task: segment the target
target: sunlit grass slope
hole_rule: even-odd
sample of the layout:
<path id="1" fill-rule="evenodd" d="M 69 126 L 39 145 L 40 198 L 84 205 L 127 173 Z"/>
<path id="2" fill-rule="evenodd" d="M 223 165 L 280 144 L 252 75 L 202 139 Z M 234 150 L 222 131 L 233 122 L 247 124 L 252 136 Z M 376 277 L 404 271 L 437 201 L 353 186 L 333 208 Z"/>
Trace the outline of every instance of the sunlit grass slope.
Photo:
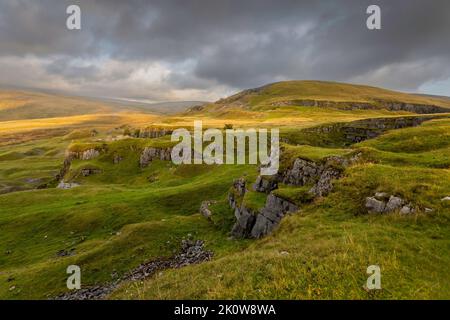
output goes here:
<path id="1" fill-rule="evenodd" d="M 383 100 L 419 104 L 434 105 L 446 107 L 450 107 L 450 103 L 448 100 L 429 96 L 422 96 L 393 91 L 369 86 L 323 81 L 282 81 L 257 88 L 243 91 L 223 100 L 218 101 L 219 104 L 230 104 L 238 102 L 240 104 L 254 107 L 268 105 L 278 101 L 301 100 L 311 99 L 316 100 L 354 102 L 374 102 L 378 100 Z"/>

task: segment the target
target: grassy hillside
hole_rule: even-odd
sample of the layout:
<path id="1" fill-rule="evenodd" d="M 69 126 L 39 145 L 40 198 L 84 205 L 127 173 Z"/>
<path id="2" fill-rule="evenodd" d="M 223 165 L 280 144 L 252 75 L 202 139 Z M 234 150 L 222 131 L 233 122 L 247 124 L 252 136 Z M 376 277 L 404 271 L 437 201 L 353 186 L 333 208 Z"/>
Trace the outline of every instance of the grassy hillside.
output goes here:
<path id="1" fill-rule="evenodd" d="M 253 89 L 245 90 L 230 97 L 217 101 L 217 105 L 232 105 L 249 107 L 253 108 L 274 105 L 280 102 L 286 101 L 305 100 L 311 100 L 343 102 L 362 102 L 375 103 L 379 100 L 408 103 L 440 106 L 450 108 L 450 100 L 438 97 L 414 95 L 368 86 L 333 82 L 319 81 L 284 81 L 267 85 Z"/>
<path id="2" fill-rule="evenodd" d="M 5 121 L 31 119 L 39 119 L 88 115 L 109 114 L 119 112 L 149 113 L 164 114 L 172 114 L 184 111 L 189 107 L 205 104 L 199 101 L 183 101 L 175 102 L 147 103 L 124 100 L 80 97 L 73 97 L 60 94 L 50 93 L 28 90 L 6 89 L 0 87 L 0 121 Z"/>
<path id="3" fill-rule="evenodd" d="M 68 97 L 60 95 L 29 91 L 8 90 L 2 89 L 0 92 L 0 121 L 45 118 L 78 115 L 83 115 L 101 113 L 109 113 L 118 110 L 110 105 L 96 101 L 91 101 L 85 98 Z"/>
<path id="4" fill-rule="evenodd" d="M 335 191 L 330 195 L 302 208 L 301 212 L 284 219 L 276 232 L 267 238 L 255 241 L 245 249 L 200 265 L 190 266 L 180 270 L 170 270 L 143 283 L 131 283 L 121 288 L 111 296 L 118 299 L 234 299 L 391 299 L 448 299 L 450 295 L 450 276 L 447 270 L 450 259 L 450 206 L 439 199 L 450 193 L 450 150 L 446 144 L 450 130 L 450 120 L 430 122 L 421 127 L 396 131 L 354 147 L 360 149 L 365 155 L 365 161 L 347 171 L 344 179 L 338 181 Z M 396 214 L 380 216 L 361 214 L 363 199 L 375 191 L 382 191 L 401 195 L 418 203 L 423 207 L 433 208 L 434 212 L 426 214 L 422 212 L 412 216 L 403 216 Z M 382 290 L 375 292 L 366 292 L 363 288 L 367 276 L 364 269 L 373 264 L 380 265 L 382 272 Z M 396 144 L 417 139 L 417 144 L 398 149 Z M 429 139 L 439 139 L 442 145 L 432 143 L 427 149 L 422 146 Z"/>
<path id="5" fill-rule="evenodd" d="M 400 99 L 413 103 L 428 103 L 445 106 L 439 99 L 407 95 L 370 87 L 318 82 L 289 82 L 266 86 L 255 92 L 247 92 L 198 111 L 179 115 L 164 116 L 133 112 L 92 114 L 0 121 L 0 299 L 49 299 L 66 292 L 66 267 L 74 263 L 82 267 L 82 287 L 111 283 L 144 262 L 169 257 L 179 250 L 181 239 L 191 238 L 205 240 L 206 249 L 215 252 L 212 261 L 159 272 L 142 281 L 125 281 L 108 297 L 112 299 L 244 298 L 289 299 L 450 299 L 450 202 L 440 200 L 450 194 L 450 119 L 445 117 L 425 122 L 419 126 L 388 131 L 373 139 L 350 145 L 343 143 L 342 137 L 320 127 L 362 119 L 414 116 L 411 112 L 380 110 L 348 110 L 331 107 L 289 106 L 273 106 L 272 101 L 309 98 L 340 101 L 351 99 Z M 150 127 L 192 127 L 194 120 L 204 120 L 204 127 L 279 127 L 283 139 L 282 170 L 299 158 L 320 162 L 330 156 L 360 155 L 359 161 L 346 169 L 328 196 L 314 199 L 308 192 L 310 186 L 289 186 L 281 184 L 276 194 L 299 205 L 300 211 L 286 216 L 272 234 L 260 240 L 232 239 L 229 233 L 235 220 L 233 210 L 229 208 L 227 196 L 234 179 L 244 176 L 248 182 L 254 182 L 259 171 L 256 165 L 175 165 L 170 161 L 154 160 L 146 167 L 140 167 L 140 154 L 146 146 L 166 148 L 172 145 L 169 136 L 151 139 L 123 136 L 128 129 Z M 418 209 L 414 214 L 367 214 L 363 201 L 377 191 L 393 194 L 414 203 Z M 99 156 L 90 160 L 73 159 L 63 179 L 80 185 L 69 190 L 57 189 L 55 176 L 62 167 L 67 151 L 81 152 L 93 148 L 100 150 Z M 367 278 L 366 267 L 374 264 L 380 265 L 382 274 L 382 290 L 368 292 L 363 287 Z M 249 191 L 242 200 L 251 208 L 259 209 L 266 203 L 265 195 Z M 212 220 L 205 219 L 198 211 L 204 200 L 211 200 Z M 81 173 L 86 169 L 93 169 L 95 173 L 85 176 Z"/>

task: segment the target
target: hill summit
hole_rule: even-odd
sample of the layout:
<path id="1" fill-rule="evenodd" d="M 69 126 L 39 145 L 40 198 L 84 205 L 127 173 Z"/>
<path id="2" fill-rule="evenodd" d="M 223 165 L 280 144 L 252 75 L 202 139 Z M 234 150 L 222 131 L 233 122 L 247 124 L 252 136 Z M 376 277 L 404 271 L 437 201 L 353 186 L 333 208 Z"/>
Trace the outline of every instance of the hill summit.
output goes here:
<path id="1" fill-rule="evenodd" d="M 297 80 L 293 81 L 286 81 L 269 84 L 256 88 L 245 90 L 226 98 L 216 101 L 214 105 L 216 108 L 231 107 L 240 107 L 248 109 L 253 109 L 288 106 L 302 106 L 333 107 L 341 109 L 385 109 L 393 111 L 407 111 L 417 113 L 441 113 L 450 112 L 450 101 L 444 98 L 429 96 L 424 96 L 399 92 L 389 90 L 370 86 L 324 81 L 304 81 Z"/>

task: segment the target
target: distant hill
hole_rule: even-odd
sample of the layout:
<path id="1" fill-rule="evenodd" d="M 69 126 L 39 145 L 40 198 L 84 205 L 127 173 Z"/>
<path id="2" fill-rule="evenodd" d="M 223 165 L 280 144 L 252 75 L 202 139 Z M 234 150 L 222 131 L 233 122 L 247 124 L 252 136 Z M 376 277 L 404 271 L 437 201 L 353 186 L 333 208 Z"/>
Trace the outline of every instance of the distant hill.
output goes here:
<path id="1" fill-rule="evenodd" d="M 202 106 L 209 103 L 204 101 L 173 101 L 150 103 L 133 100 L 113 99 L 100 99 L 114 105 L 119 105 L 123 107 L 129 107 L 140 111 L 156 113 L 161 114 L 172 114 L 182 112 L 190 108 L 195 107 Z"/>
<path id="2" fill-rule="evenodd" d="M 368 86 L 333 82 L 319 81 L 286 81 L 269 84 L 261 87 L 245 90 L 229 97 L 219 100 L 207 107 L 211 110 L 232 107 L 238 107 L 248 109 L 269 109 L 284 106 L 302 106 L 335 107 L 345 109 L 386 109 L 396 111 L 401 110 L 422 113 L 450 112 L 450 99 L 442 97 L 427 96 L 398 92 L 380 88 Z M 201 108 L 192 109 L 193 112 L 201 111 Z"/>
<path id="3" fill-rule="evenodd" d="M 59 93 L 48 92 L 35 90 L 11 88 L 2 88 L 0 91 L 0 121 L 62 117 L 79 115 L 98 114 L 113 113 L 123 111 L 129 111 L 149 113 L 169 114 L 181 112 L 190 107 L 202 105 L 206 102 L 198 101 L 185 101 L 173 102 L 147 103 L 136 101 L 114 99 L 82 97 L 67 96 Z"/>
<path id="4" fill-rule="evenodd" d="M 60 95 L 34 91 L 16 90 L 10 90 L 0 89 L 0 121 L 45 118 L 78 115 L 115 112 L 117 109 L 108 104 L 79 97 L 71 97 Z"/>

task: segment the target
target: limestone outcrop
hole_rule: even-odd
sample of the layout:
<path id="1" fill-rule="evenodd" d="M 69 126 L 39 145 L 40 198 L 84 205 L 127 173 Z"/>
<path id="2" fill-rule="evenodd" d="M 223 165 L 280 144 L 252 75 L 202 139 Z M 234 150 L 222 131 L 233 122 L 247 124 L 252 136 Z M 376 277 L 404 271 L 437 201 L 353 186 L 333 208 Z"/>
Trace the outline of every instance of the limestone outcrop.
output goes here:
<path id="1" fill-rule="evenodd" d="M 133 136 L 137 138 L 156 138 L 171 134 L 172 130 L 164 128 L 145 128 L 143 129 L 139 129 L 134 132 Z"/>
<path id="2" fill-rule="evenodd" d="M 161 160 L 170 161 L 171 159 L 171 154 L 172 148 L 162 148 L 150 147 L 146 147 L 141 154 L 139 163 L 141 167 L 145 167 L 149 165 L 149 163 L 153 161 L 154 160 Z"/>
<path id="3" fill-rule="evenodd" d="M 273 106 L 286 106 L 297 105 L 313 107 L 326 107 L 337 108 L 345 110 L 359 110 L 382 109 L 386 109 L 390 111 L 406 111 L 421 114 L 448 113 L 450 109 L 434 105 L 417 104 L 400 102 L 383 100 L 380 99 L 373 102 L 343 101 L 330 101 L 324 100 L 302 99 L 295 100 L 277 101 L 272 103 Z"/>
<path id="4" fill-rule="evenodd" d="M 416 213 L 417 209 L 415 205 L 405 200 L 398 196 L 390 195 L 384 192 L 377 192 L 374 196 L 366 198 L 365 202 L 365 206 L 369 214 L 370 213 L 382 214 L 389 213 L 398 212 L 401 214 L 411 214 Z M 427 208 L 427 212 L 432 209 Z"/>
<path id="5" fill-rule="evenodd" d="M 100 151 L 96 149 L 93 148 L 82 151 L 67 151 L 66 154 L 66 159 L 75 160 L 73 159 L 84 160 L 90 160 L 96 158 L 100 155 Z"/>
<path id="6" fill-rule="evenodd" d="M 309 192 L 315 196 L 326 196 L 333 188 L 333 181 L 340 178 L 344 169 L 344 168 L 357 161 L 362 154 L 357 154 L 350 158 L 335 156 L 328 157 L 318 162 L 297 158 L 291 167 L 278 174 L 278 180 L 284 184 L 296 186 L 313 185 Z"/>
<path id="7" fill-rule="evenodd" d="M 272 232 L 274 228 L 278 225 L 282 218 L 288 213 L 297 211 L 300 209 L 295 204 L 276 196 L 272 193 L 268 194 L 265 205 L 261 209 L 257 210 L 247 207 L 242 200 L 248 190 L 246 188 L 246 183 L 245 179 L 241 178 L 234 181 L 232 188 L 228 196 L 228 201 L 230 206 L 234 211 L 236 221 L 232 229 L 231 233 L 234 237 L 241 238 L 260 238 Z M 258 177 L 257 181 L 254 185 L 260 185 L 261 177 Z M 259 192 L 266 193 L 267 189 Z"/>

